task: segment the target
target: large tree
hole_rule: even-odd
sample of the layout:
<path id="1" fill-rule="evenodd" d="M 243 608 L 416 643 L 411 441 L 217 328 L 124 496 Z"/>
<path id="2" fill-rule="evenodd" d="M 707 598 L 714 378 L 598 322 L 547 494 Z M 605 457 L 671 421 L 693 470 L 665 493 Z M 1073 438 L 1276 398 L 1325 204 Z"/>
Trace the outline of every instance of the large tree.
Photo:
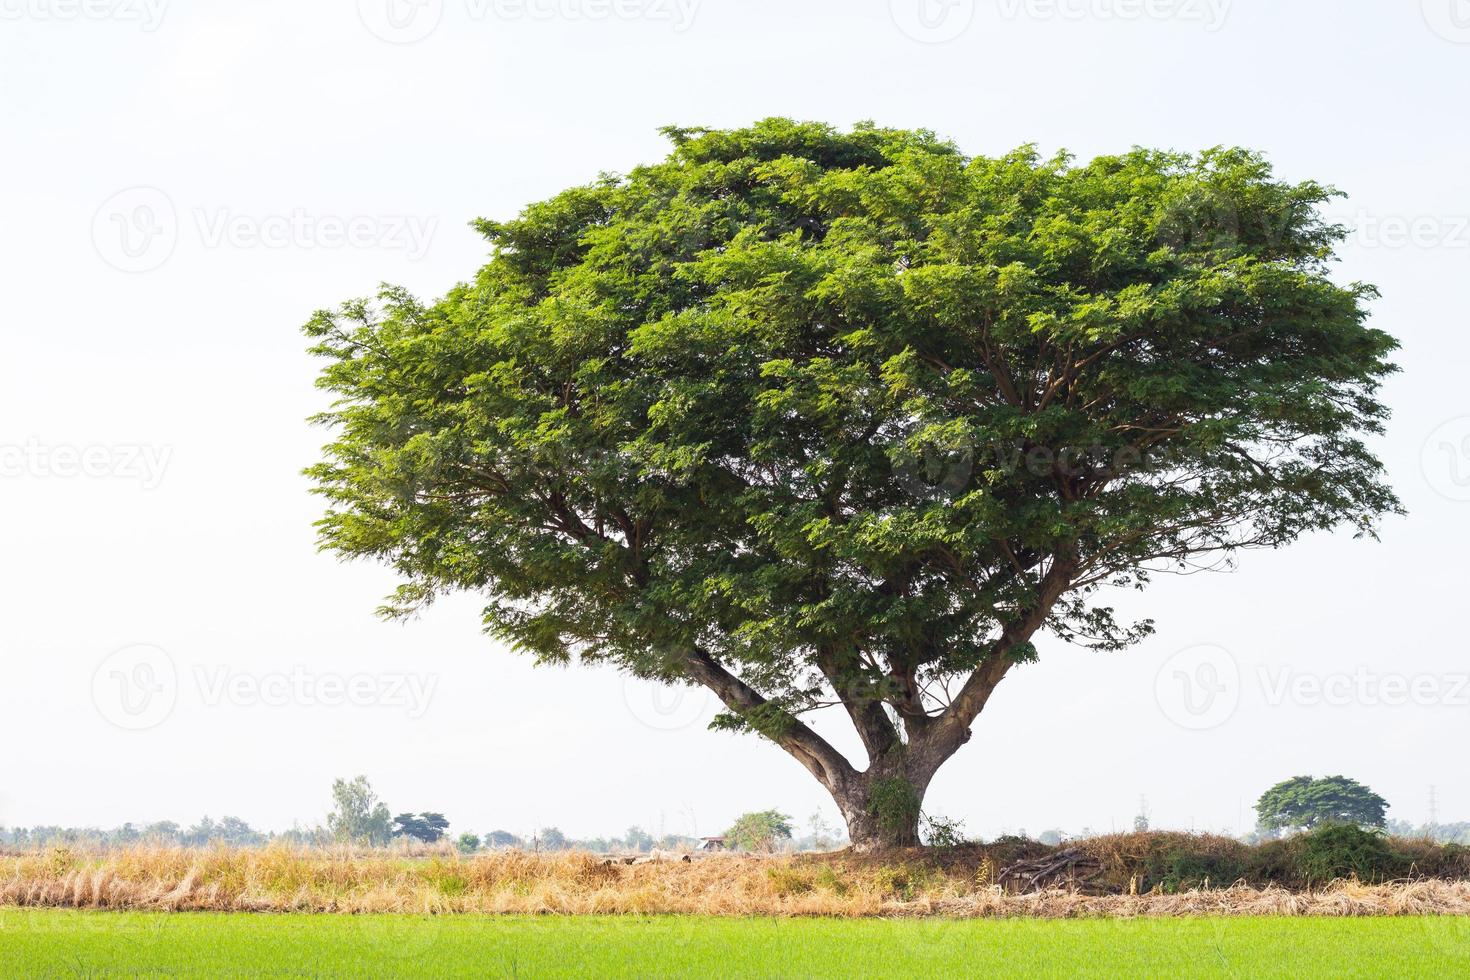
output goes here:
<path id="1" fill-rule="evenodd" d="M 1306 532 L 1347 524 L 1361 534 L 1398 506 L 1364 440 L 1387 415 L 1375 395 L 1395 341 L 1364 323 L 1371 286 L 1334 284 L 1326 270 L 1342 231 L 1319 217 L 1330 188 L 1280 181 L 1257 153 L 1221 148 L 1194 155 L 1140 149 L 1080 165 L 1025 148 L 998 158 L 971 157 L 929 133 L 860 126 L 850 132 L 774 118 L 740 131 L 668 129 L 675 150 L 665 161 L 567 191 L 507 221 L 478 221 L 494 252 L 473 280 L 426 304 L 397 288 L 314 315 L 307 327 L 335 405 L 318 418 L 334 431 L 323 462 L 309 470 L 330 507 L 319 528 L 325 548 L 391 563 L 404 581 L 385 612 L 404 616 L 449 590 L 485 595 L 486 630 L 546 663 L 609 663 L 647 680 L 708 686 L 728 708 L 717 724 L 767 736 L 807 768 L 836 799 L 856 847 L 916 843 L 920 800 L 937 769 L 961 747 L 998 683 L 1035 656 L 1038 632 L 1106 650 L 1124 647 L 1151 627 L 1116 622 L 1097 590 L 1145 585 L 1151 573 L 1228 566 L 1239 549 L 1282 546 Z M 868 759 L 854 765 L 803 719 L 829 704 L 845 708 Z"/>

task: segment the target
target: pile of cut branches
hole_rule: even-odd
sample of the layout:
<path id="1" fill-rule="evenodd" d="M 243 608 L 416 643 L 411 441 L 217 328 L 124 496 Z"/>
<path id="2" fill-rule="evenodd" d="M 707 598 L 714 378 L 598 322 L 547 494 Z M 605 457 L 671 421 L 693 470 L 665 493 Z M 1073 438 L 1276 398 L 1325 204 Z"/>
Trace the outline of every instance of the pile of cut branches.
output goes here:
<path id="1" fill-rule="evenodd" d="M 1009 893 L 1024 893 L 1058 889 L 1076 892 L 1092 893 L 1106 891 L 1095 880 L 1101 875 L 1102 865 L 1098 858 L 1080 848 L 1072 846 L 1038 858 L 1018 861 L 1002 869 L 996 882 Z"/>

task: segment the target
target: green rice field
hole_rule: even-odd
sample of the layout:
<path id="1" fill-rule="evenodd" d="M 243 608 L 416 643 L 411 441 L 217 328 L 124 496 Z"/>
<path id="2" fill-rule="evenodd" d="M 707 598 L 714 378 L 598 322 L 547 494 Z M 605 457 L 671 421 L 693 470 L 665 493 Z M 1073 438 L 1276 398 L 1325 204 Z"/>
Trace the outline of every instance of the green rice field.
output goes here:
<path id="1" fill-rule="evenodd" d="M 883 920 L 590 917 L 350 916 L 295 914 L 150 913 L 0 908 L 0 976 L 267 976 L 717 977 L 975 976 L 1002 973 L 1015 976 L 1299 977 L 1470 976 L 1470 920 L 1462 918 L 1280 918 L 1081 920 Z"/>

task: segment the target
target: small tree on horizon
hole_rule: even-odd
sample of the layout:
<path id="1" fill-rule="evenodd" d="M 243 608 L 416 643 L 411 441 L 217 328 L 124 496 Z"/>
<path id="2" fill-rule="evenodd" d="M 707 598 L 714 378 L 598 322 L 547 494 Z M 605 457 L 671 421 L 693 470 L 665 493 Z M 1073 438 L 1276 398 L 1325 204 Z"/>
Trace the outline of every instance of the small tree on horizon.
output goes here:
<path id="1" fill-rule="evenodd" d="M 424 812 L 419 814 L 405 813 L 397 815 L 394 819 L 393 837 L 406 836 L 427 844 L 432 844 L 442 840 L 449 825 L 448 821 L 442 813 Z"/>
<path id="2" fill-rule="evenodd" d="M 1310 830 L 1327 824 L 1348 824 L 1365 828 L 1382 829 L 1385 825 L 1388 805 L 1385 799 L 1357 781 L 1339 775 L 1316 779 L 1310 776 L 1299 776 L 1280 782 L 1263 793 L 1255 806 L 1260 827 L 1268 831 Z"/>
<path id="3" fill-rule="evenodd" d="M 377 797 L 365 776 L 360 775 L 349 781 L 340 778 L 334 781 L 332 789 L 334 808 L 327 818 L 327 828 L 337 841 L 375 846 L 387 845 L 392 836 L 390 810 Z"/>
<path id="4" fill-rule="evenodd" d="M 565 835 L 559 828 L 553 826 L 541 829 L 534 837 L 537 849 L 549 851 L 559 851 L 567 849 L 570 845 Z"/>
<path id="5" fill-rule="evenodd" d="M 780 842 L 791 839 L 793 832 L 790 817 L 775 810 L 742 814 L 724 834 L 727 845 L 751 852 L 771 852 Z"/>
<path id="6" fill-rule="evenodd" d="M 1079 164 L 1024 148 L 996 158 L 969 156 L 928 132 L 768 120 L 743 130 L 670 129 L 671 157 L 531 205 L 516 220 L 478 222 L 495 253 L 475 277 L 427 304 L 396 288 L 316 314 L 306 326 L 335 404 L 316 418 L 334 433 L 312 475 L 329 508 L 318 529 L 325 549 L 389 563 L 403 580 L 384 612 L 408 617 L 440 595 L 464 590 L 485 597 L 484 628 L 545 664 L 610 664 L 644 680 L 708 687 L 726 706 L 716 727 L 767 737 L 801 764 L 835 799 L 855 848 L 917 844 L 922 800 L 937 770 L 962 747 L 999 684 L 1039 656 L 1039 636 L 1112 652 L 1151 633 L 1151 622 L 1119 623 L 1101 590 L 1144 588 L 1155 574 L 1230 567 L 1243 549 L 1285 547 L 1303 534 L 1345 526 L 1363 535 L 1399 506 L 1364 438 L 1381 433 L 1387 410 L 1376 397 L 1396 341 L 1366 323 L 1372 286 L 1335 284 L 1327 273 L 1343 229 L 1321 219 L 1332 188 L 1280 181 L 1258 153 L 1221 147 L 1195 155 L 1140 149 Z M 825 706 L 841 706 L 867 759 L 855 764 L 806 721 Z"/>

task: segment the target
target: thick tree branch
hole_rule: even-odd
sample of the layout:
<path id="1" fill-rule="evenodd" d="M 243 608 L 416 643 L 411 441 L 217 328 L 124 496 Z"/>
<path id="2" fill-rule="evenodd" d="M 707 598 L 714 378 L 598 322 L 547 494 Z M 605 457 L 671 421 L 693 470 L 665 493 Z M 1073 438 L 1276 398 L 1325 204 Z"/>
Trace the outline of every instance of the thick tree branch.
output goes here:
<path id="1" fill-rule="evenodd" d="M 803 722 L 787 713 L 781 731 L 772 737 L 774 741 L 806 767 L 829 791 L 836 792 L 849 784 L 857 774 L 850 763 L 824 739 Z M 702 650 L 695 648 L 686 655 L 685 662 L 689 675 L 715 693 L 727 707 L 738 714 L 743 714 L 768 706 L 768 700 Z"/>
<path id="2" fill-rule="evenodd" d="M 911 776 L 925 786 L 937 768 L 970 739 L 970 727 L 983 709 L 990 696 L 1014 664 L 1013 654 L 1017 647 L 1026 642 L 1042 627 L 1055 604 L 1070 586 L 1076 565 L 1075 558 L 1056 557 L 1039 584 L 1033 603 L 1025 614 L 1005 627 L 982 664 L 973 672 L 947 709 L 915 738 L 911 747 Z"/>

